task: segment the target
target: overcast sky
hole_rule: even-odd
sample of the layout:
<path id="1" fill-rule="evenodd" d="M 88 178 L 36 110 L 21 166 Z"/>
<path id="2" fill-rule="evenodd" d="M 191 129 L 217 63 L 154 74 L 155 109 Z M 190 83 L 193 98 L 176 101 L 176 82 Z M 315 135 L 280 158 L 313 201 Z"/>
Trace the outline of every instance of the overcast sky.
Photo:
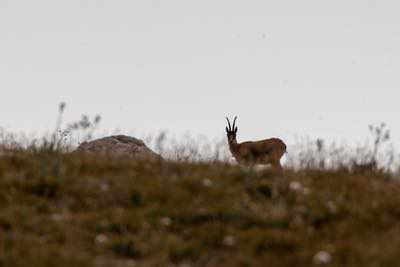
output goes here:
<path id="1" fill-rule="evenodd" d="M 54 127 L 58 102 L 65 101 L 68 105 L 66 120 L 77 120 L 82 113 L 102 115 L 101 131 L 111 131 L 118 128 L 125 133 L 151 133 L 163 129 L 178 135 L 187 131 L 195 135 L 203 134 L 211 138 L 223 137 L 225 124 L 224 115 L 239 115 L 239 140 L 277 136 L 293 143 L 297 135 L 350 141 L 366 139 L 368 124 L 385 121 L 392 130 L 394 138 L 400 140 L 399 100 L 400 76 L 400 1 L 350 0 L 323 1 L 319 0 L 266 1 L 204 0 L 199 1 L 181 0 L 0 0 L 0 126 L 16 131 L 39 132 Z"/>

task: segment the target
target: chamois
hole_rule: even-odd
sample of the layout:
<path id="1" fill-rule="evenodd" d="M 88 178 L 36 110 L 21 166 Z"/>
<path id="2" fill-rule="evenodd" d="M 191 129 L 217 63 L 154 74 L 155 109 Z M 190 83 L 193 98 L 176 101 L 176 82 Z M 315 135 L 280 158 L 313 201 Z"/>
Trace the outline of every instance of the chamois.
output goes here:
<path id="1" fill-rule="evenodd" d="M 280 161 L 281 157 L 286 153 L 286 146 L 284 142 L 280 139 L 276 138 L 272 138 L 258 141 L 250 141 L 238 143 L 236 137 L 238 129 L 236 126 L 236 121 L 237 117 L 235 117 L 233 123 L 232 128 L 230 122 L 228 118 L 226 118 L 228 125 L 226 128 L 227 135 L 230 151 L 235 159 L 240 164 L 251 166 L 257 164 L 269 164 L 277 171 L 282 172 L 282 167 Z"/>

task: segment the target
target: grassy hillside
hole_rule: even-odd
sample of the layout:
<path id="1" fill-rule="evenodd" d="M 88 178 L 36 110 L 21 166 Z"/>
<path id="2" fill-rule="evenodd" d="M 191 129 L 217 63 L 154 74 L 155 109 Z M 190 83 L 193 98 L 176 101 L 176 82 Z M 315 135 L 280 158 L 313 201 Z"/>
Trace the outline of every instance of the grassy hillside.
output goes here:
<path id="1" fill-rule="evenodd" d="M 94 158 L 53 152 L 20 150 L 0 157 L 0 266 L 246 266 L 400 266 L 400 187 L 389 175 L 378 171 L 359 171 L 353 173 L 344 169 L 335 171 L 307 170 L 294 171 L 286 170 L 284 177 L 277 177 L 268 171 L 252 173 L 224 163 L 179 163 L 175 162 L 153 163 Z"/>

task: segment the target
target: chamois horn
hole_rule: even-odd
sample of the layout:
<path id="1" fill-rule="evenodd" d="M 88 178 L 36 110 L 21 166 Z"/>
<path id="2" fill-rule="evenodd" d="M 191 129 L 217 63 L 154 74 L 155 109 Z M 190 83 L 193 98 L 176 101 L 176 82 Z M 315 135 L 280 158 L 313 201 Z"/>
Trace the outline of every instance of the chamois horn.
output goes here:
<path id="1" fill-rule="evenodd" d="M 226 119 L 228 123 L 229 129 L 227 126 L 226 128 L 227 133 L 228 132 L 232 131 L 231 125 L 229 120 L 227 116 Z"/>
<path id="2" fill-rule="evenodd" d="M 236 132 L 237 130 L 237 128 L 235 124 L 236 124 L 237 117 L 236 115 L 233 122 L 233 126 L 232 130 Z"/>

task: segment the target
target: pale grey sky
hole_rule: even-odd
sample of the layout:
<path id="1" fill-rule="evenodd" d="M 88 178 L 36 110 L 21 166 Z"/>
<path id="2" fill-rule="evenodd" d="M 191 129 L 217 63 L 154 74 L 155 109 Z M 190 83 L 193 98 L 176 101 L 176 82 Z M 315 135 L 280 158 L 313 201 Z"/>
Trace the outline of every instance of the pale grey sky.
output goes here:
<path id="1" fill-rule="evenodd" d="M 400 139 L 399 107 L 400 69 L 400 1 L 350 0 L 294 0 L 290 1 L 178 0 L 0 0 L 0 125 L 10 130 L 41 131 L 53 128 L 58 102 L 68 102 L 67 120 L 77 119 L 82 113 L 103 115 L 101 130 L 108 131 L 117 128 L 127 132 L 149 133 L 164 129 L 177 134 L 189 131 L 194 135 L 203 134 L 211 138 L 224 136 L 224 115 L 239 115 L 239 140 L 277 136 L 294 143 L 295 135 L 326 138 L 333 140 L 363 140 L 367 135 L 367 124 L 385 121 L 392 130 L 394 138 Z"/>

